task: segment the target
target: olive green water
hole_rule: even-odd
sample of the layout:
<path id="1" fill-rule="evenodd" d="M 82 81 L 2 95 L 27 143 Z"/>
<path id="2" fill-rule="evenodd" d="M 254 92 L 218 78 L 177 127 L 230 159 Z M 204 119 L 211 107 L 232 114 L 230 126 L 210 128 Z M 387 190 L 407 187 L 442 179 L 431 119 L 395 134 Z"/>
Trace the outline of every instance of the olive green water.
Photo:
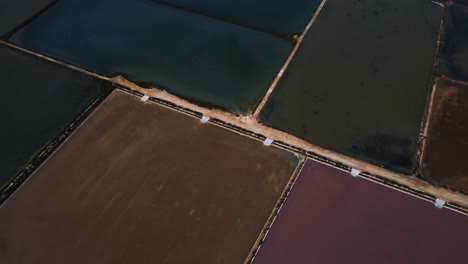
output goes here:
<path id="1" fill-rule="evenodd" d="M 268 125 L 293 134 L 314 144 L 374 163 L 383 167 L 406 173 L 411 173 L 421 121 L 430 84 L 439 30 L 443 9 L 439 6 L 427 1 L 409 0 L 328 0 L 315 23 L 311 27 L 288 69 L 279 83 L 272 96 L 261 113 L 261 121 Z"/>
<path id="2" fill-rule="evenodd" d="M 112 75 L 123 73 L 131 80 L 152 84 L 186 98 L 227 109 L 233 112 L 247 112 L 255 107 L 271 83 L 294 46 L 288 40 L 269 34 L 259 32 L 206 17 L 158 4 L 150 0 L 61 0 L 33 22 L 14 35 L 10 40 L 16 44 L 101 74 Z"/>
<path id="3" fill-rule="evenodd" d="M 24 55 L 4 46 L 0 46 L 0 73 L 1 78 L 0 87 L 1 91 L 0 116 L 1 129 L 0 134 L 0 189 L 29 159 L 35 152 L 46 144 L 73 120 L 76 116 L 80 114 L 99 92 L 99 82 L 81 74 L 28 55 Z"/>

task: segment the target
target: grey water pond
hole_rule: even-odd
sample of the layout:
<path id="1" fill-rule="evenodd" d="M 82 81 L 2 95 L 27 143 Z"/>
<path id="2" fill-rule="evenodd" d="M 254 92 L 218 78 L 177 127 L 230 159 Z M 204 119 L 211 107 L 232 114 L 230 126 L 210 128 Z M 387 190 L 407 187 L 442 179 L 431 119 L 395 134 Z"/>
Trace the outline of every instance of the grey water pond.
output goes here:
<path id="1" fill-rule="evenodd" d="M 0 0 L 0 37 L 8 33 L 16 28 L 38 12 L 47 7 L 51 3 L 55 0 Z"/>
<path id="2" fill-rule="evenodd" d="M 0 132 L 0 188 L 8 182 L 29 159 L 37 151 L 44 146 L 86 108 L 91 101 L 99 94 L 100 82 L 89 77 L 31 56 L 20 53 L 4 46 L 0 46 L 0 70 L 2 78 L 0 87 L 2 94 L 0 106 L 0 121 L 2 125 Z"/>
<path id="3" fill-rule="evenodd" d="M 157 86 L 182 97 L 239 113 L 251 112 L 261 99 L 294 46 L 289 41 L 271 34 L 263 33 L 203 16 L 162 5 L 149 0 L 63 0 L 54 5 L 33 22 L 11 37 L 10 41 L 16 44 L 101 74 L 112 75 L 122 73 L 131 80 Z"/>
<path id="4" fill-rule="evenodd" d="M 321 0 L 223 0 L 199 0 L 195 1 L 191 0 L 153 0 L 156 2 L 166 3 L 216 17 L 262 30 L 283 34 L 298 34 L 302 33 L 321 2 Z"/>
<path id="5" fill-rule="evenodd" d="M 444 42 L 443 42 L 440 60 L 440 68 L 443 74 L 452 78 L 468 81 L 468 7 L 448 6 L 447 20 L 445 26 Z"/>
<path id="6" fill-rule="evenodd" d="M 328 0 L 317 19 L 310 29 L 289 67 L 260 115 L 260 121 L 269 126 L 288 132 L 319 146 L 362 159 L 386 168 L 405 173 L 411 173 L 419 134 L 420 126 L 431 81 L 437 42 L 443 10 L 440 6 L 426 1 L 395 0 L 391 1 L 375 0 Z"/>

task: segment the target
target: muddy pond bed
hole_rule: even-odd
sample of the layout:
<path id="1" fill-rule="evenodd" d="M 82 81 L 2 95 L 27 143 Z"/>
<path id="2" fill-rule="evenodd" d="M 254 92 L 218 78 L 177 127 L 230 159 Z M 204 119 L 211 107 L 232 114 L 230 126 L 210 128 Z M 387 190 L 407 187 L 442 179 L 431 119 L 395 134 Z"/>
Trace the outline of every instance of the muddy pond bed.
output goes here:
<path id="1" fill-rule="evenodd" d="M 431 181 L 464 191 L 468 194 L 468 165 L 467 161 L 468 153 L 468 86 L 440 78 L 437 83 L 429 125 L 428 133 L 421 166 L 420 171 L 421 176 Z"/>

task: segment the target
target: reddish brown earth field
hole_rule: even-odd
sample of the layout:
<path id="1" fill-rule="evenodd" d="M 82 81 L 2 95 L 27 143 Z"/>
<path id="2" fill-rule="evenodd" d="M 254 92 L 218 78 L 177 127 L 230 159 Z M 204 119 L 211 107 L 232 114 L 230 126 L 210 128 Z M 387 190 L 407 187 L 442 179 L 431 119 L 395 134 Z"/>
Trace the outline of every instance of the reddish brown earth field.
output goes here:
<path id="1" fill-rule="evenodd" d="M 346 173 L 314 161 L 308 160 L 254 260 L 253 264 L 306 263 L 367 263 L 371 264 L 378 263 L 461 263 L 468 258 L 466 247 L 468 243 L 468 216 L 445 209 L 438 209 L 430 203 L 361 178 L 355 178 Z"/>
<path id="2" fill-rule="evenodd" d="M 468 86 L 441 78 L 437 82 L 434 95 L 433 104 L 429 125 L 427 139 L 420 170 L 420 174 L 429 180 L 464 191 L 468 193 L 468 141 L 467 137 L 468 133 Z"/>
<path id="3" fill-rule="evenodd" d="M 242 263 L 246 258 L 289 180 L 298 162 L 296 156 L 210 124 L 202 124 L 199 120 L 170 110 L 151 102 L 142 103 L 138 98 L 116 90 L 57 152 L 0 208 L 0 263 L 181 263 Z"/>

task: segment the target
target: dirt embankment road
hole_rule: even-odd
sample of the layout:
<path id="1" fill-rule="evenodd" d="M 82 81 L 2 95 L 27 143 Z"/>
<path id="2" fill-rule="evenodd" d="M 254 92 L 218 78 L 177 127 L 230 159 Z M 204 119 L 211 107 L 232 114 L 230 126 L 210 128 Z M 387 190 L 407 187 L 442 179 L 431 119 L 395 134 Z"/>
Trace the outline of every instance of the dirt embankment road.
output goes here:
<path id="1" fill-rule="evenodd" d="M 186 108 L 199 112 L 208 117 L 218 119 L 222 121 L 256 133 L 261 134 L 271 139 L 281 141 L 285 143 L 317 154 L 331 160 L 362 171 L 370 173 L 409 187 L 418 191 L 425 192 L 448 202 L 452 202 L 468 208 L 468 198 L 466 195 L 444 188 L 436 186 L 420 180 L 413 176 L 411 177 L 393 172 L 371 164 L 316 146 L 296 137 L 278 130 L 265 126 L 259 123 L 251 116 L 241 117 L 215 109 L 209 109 L 198 106 L 178 97 L 168 93 L 168 92 L 155 89 L 145 89 L 121 77 L 114 77 L 111 81 L 146 95 L 163 100 L 171 102 L 180 106 Z"/>

